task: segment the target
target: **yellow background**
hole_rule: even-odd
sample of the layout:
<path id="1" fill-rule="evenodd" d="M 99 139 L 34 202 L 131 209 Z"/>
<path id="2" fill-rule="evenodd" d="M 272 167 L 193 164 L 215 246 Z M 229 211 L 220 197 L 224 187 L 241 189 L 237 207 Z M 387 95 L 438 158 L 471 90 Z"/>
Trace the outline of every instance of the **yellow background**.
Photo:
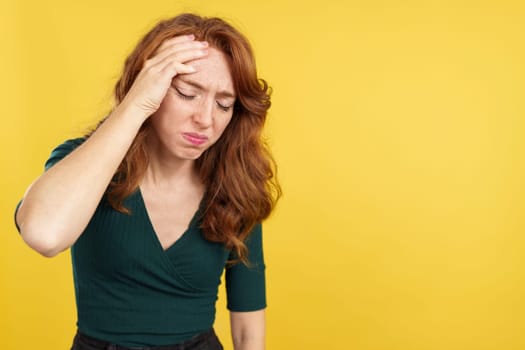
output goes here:
<path id="1" fill-rule="evenodd" d="M 275 88 L 267 133 L 277 159 L 285 195 L 265 228 L 268 287 L 268 349 L 525 350 L 525 142 L 523 137 L 525 129 L 525 8 L 521 1 L 242 1 L 107 1 L 31 1 L 3 0 L 0 5 L 1 190 L 0 349 L 69 349 L 76 324 L 69 253 L 47 260 L 25 246 L 13 227 L 13 208 L 31 181 L 38 176 L 51 149 L 66 138 L 81 134 L 109 109 L 111 90 L 124 60 L 140 36 L 158 20 L 187 10 L 226 17 L 249 37 L 256 51 L 260 74 Z M 228 319 L 221 290 L 216 327 L 227 349 L 231 348 Z"/>

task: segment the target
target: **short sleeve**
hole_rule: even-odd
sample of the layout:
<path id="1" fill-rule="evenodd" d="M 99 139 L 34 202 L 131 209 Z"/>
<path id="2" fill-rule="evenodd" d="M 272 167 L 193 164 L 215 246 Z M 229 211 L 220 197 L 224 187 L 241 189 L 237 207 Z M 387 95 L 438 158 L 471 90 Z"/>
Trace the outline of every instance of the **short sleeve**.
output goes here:
<path id="1" fill-rule="evenodd" d="M 227 308 L 231 311 L 237 312 L 254 311 L 266 308 L 265 268 L 263 252 L 262 237 L 262 226 L 259 222 L 254 228 L 248 237 L 245 243 L 248 249 L 248 266 L 242 263 L 238 263 L 226 269 L 225 275 L 227 298 Z M 231 254 L 229 258 L 234 258 Z"/>
<path id="2" fill-rule="evenodd" d="M 74 139 L 70 139 L 66 141 L 54 149 L 51 153 L 48 159 L 45 164 L 45 169 L 46 171 L 70 153 L 85 141 L 85 138 L 78 138 Z"/>
<path id="3" fill-rule="evenodd" d="M 59 161 L 69 154 L 81 144 L 85 141 L 85 138 L 77 138 L 75 139 L 70 139 L 55 148 L 51 153 L 48 159 L 45 164 L 45 169 L 46 171 Z M 20 200 L 17 205 L 14 214 L 15 226 L 20 233 L 20 229 L 16 220 L 16 215 L 19 208 L 22 203 L 22 200 Z"/>

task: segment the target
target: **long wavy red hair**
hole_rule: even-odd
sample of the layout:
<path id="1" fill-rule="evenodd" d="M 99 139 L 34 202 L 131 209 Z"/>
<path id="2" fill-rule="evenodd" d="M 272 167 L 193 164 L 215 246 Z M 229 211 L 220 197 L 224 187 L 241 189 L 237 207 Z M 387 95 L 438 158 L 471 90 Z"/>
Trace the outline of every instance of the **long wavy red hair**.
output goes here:
<path id="1" fill-rule="evenodd" d="M 275 163 L 261 136 L 262 131 L 270 104 L 270 89 L 264 80 L 258 78 L 253 52 L 247 39 L 237 30 L 220 18 L 208 18 L 190 14 L 182 14 L 173 18 L 159 22 L 152 30 L 145 35 L 125 61 L 123 72 L 114 89 L 115 101 L 117 105 L 122 101 L 132 85 L 146 60 L 151 57 L 164 40 L 179 35 L 194 34 L 196 40 L 205 41 L 225 54 L 229 61 L 237 98 L 234 107 L 233 117 L 219 140 L 196 161 L 198 172 L 206 188 L 202 204 L 201 228 L 207 240 L 224 243 L 228 249 L 232 249 L 236 254 L 238 259 L 246 263 L 248 251 L 244 242 L 255 225 L 268 217 L 281 194 L 281 190 L 275 175 Z M 107 198 L 112 208 L 125 213 L 129 212 L 123 205 L 123 200 L 137 189 L 148 165 L 148 157 L 145 145 L 150 127 L 148 119 L 141 128 L 117 171 L 115 176 L 108 189 Z"/>

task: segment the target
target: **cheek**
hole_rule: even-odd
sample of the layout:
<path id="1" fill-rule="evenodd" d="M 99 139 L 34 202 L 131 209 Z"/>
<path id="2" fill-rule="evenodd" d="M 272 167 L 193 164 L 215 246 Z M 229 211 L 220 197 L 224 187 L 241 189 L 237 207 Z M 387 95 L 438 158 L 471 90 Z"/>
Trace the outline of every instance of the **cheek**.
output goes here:
<path id="1" fill-rule="evenodd" d="M 217 122 L 217 131 L 219 135 L 217 136 L 219 137 L 223 134 L 226 128 L 227 128 L 231 121 L 232 117 L 230 116 L 231 117 L 227 118 L 221 120 Z"/>
<path id="2" fill-rule="evenodd" d="M 184 121 L 187 117 L 191 115 L 192 108 L 189 104 L 179 100 L 175 97 L 168 94 L 164 99 L 158 109 L 152 117 L 153 120 L 157 119 L 156 123 L 161 124 L 167 125 L 179 124 Z"/>

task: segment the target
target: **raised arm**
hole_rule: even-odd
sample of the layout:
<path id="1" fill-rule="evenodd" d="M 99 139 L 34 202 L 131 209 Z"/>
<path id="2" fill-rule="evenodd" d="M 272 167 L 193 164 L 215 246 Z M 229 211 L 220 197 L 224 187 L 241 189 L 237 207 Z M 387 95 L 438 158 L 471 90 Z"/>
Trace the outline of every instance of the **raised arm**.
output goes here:
<path id="1" fill-rule="evenodd" d="M 51 257 L 68 248 L 76 241 L 87 225 L 120 163 L 128 150 L 143 122 L 158 109 L 175 75 L 194 73 L 194 68 L 184 63 L 208 54 L 203 44 L 194 40 L 193 36 L 182 36 L 166 40 L 151 59 L 147 60 L 124 99 L 113 111 L 99 128 L 81 145 L 38 178 L 28 189 L 16 215 L 16 221 L 25 242 L 31 247 L 43 255 Z"/>

